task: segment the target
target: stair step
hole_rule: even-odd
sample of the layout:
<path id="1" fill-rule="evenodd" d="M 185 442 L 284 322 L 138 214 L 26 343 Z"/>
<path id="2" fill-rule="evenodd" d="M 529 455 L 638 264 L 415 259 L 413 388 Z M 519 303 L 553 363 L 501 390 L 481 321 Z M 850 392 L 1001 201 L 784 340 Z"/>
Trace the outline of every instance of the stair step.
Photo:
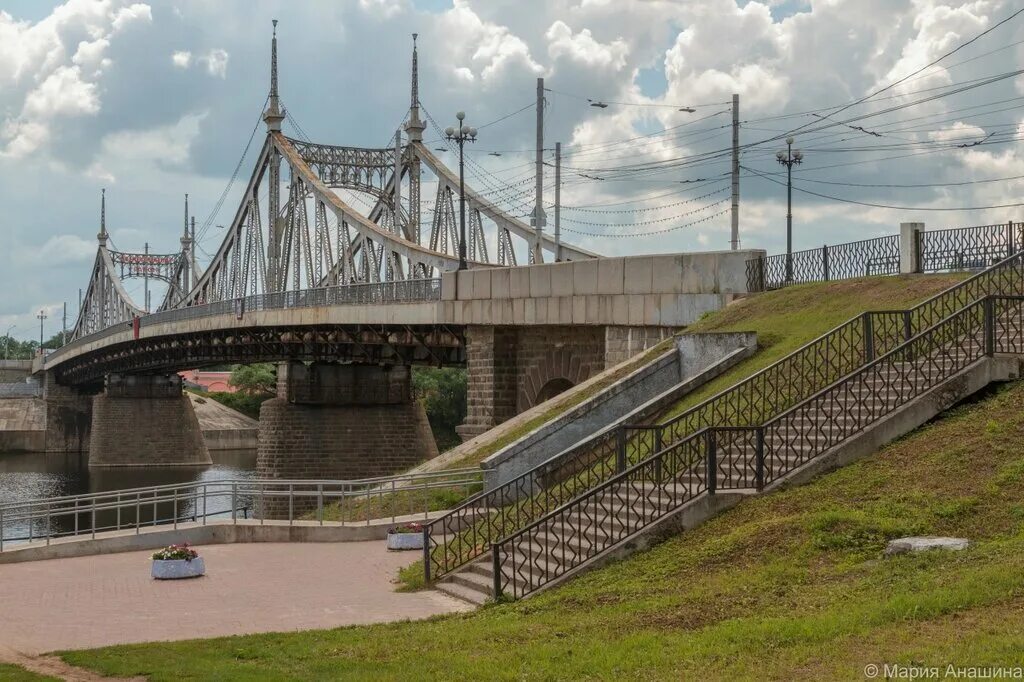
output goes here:
<path id="1" fill-rule="evenodd" d="M 450 582 L 451 575 L 441 581 L 435 584 L 435 589 L 450 596 L 472 604 L 478 606 L 486 602 L 491 596 L 491 592 L 483 593 L 474 589 L 458 583 Z"/>

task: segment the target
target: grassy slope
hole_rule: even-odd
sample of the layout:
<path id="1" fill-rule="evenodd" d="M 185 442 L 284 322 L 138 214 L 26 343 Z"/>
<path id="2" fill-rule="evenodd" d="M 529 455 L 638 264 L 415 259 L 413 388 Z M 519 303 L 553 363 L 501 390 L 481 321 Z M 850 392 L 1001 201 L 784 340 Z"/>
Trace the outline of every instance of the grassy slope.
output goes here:
<path id="1" fill-rule="evenodd" d="M 975 405 L 962 407 L 871 457 L 800 488 L 751 499 L 694 530 L 640 554 L 526 601 L 489 607 L 474 613 L 416 622 L 290 634 L 261 635 L 175 643 L 159 643 L 62 654 L 69 662 L 120 675 L 149 674 L 156 680 L 199 679 L 685 679 L 690 678 L 861 679 L 865 663 L 983 664 L 1024 665 L 1024 386 L 1023 381 Z M 964 552 L 880 558 L 886 539 L 910 533 L 965 536 L 975 544 Z"/>
<path id="2" fill-rule="evenodd" d="M 707 316 L 687 331 L 697 332 L 726 331 L 757 331 L 759 352 L 723 375 L 687 397 L 667 412 L 667 416 L 677 414 L 744 379 L 832 329 L 867 310 L 901 309 L 910 307 L 966 278 L 962 272 L 942 275 L 865 278 L 824 284 L 801 285 L 744 299 L 722 311 Z"/>

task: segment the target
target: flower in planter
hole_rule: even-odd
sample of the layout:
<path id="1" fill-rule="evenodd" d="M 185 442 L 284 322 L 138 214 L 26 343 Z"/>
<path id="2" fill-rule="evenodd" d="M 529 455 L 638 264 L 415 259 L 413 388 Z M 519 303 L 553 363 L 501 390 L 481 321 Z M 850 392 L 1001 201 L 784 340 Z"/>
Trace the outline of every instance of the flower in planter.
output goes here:
<path id="1" fill-rule="evenodd" d="M 423 524 L 414 522 L 401 524 L 390 529 L 388 533 L 395 534 L 408 534 L 423 533 Z"/>
<path id="2" fill-rule="evenodd" d="M 193 559 L 198 558 L 199 554 L 186 543 L 181 544 L 173 544 L 152 554 L 152 560 L 181 560 L 190 561 Z"/>

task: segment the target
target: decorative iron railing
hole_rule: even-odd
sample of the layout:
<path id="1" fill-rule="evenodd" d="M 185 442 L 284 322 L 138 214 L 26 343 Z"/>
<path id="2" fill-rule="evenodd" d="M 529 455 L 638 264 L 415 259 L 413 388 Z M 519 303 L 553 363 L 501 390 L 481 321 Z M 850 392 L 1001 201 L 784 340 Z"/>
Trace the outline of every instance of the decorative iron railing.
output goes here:
<path id="1" fill-rule="evenodd" d="M 917 270 L 921 272 L 987 268 L 1012 253 L 1021 245 L 1020 232 L 1022 224 L 1011 222 L 1003 224 L 980 226 L 970 228 L 923 231 L 918 233 L 918 244 L 917 248 L 918 264 Z"/>
<path id="2" fill-rule="evenodd" d="M 708 427 L 748 427 L 764 423 L 970 304 L 989 295 L 1024 295 L 1024 253 L 1014 256 L 947 289 L 908 310 L 866 312 L 837 327 L 767 367 L 697 405 L 653 427 L 621 424 L 593 436 L 512 480 L 489 491 L 482 492 L 425 527 L 425 572 L 428 580 L 438 578 L 487 553 L 491 543 L 551 512 L 569 499 L 603 483 L 667 445 L 677 443 Z"/>
<path id="3" fill-rule="evenodd" d="M 795 284 L 838 280 L 866 276 L 899 274 L 900 270 L 901 246 L 898 234 L 794 252 L 790 255 L 779 254 L 746 261 L 747 286 L 750 292 L 767 291 Z M 916 232 L 916 240 L 911 257 L 916 258 L 913 268 L 914 273 L 986 268 L 1016 252 L 1024 239 L 1021 222 L 1010 222 L 1001 224 Z"/>
<path id="4" fill-rule="evenodd" d="M 396 304 L 441 300 L 441 280 L 434 278 L 358 284 L 252 295 L 247 297 L 175 309 L 160 311 L 138 318 L 140 329 L 158 324 L 230 314 L 240 318 L 249 313 L 267 310 L 329 306 Z M 55 351 L 45 359 L 51 362 L 78 346 L 100 340 L 117 333 L 132 330 L 132 322 L 122 322 L 77 339 Z"/>
<path id="5" fill-rule="evenodd" d="M 719 490 L 760 489 L 802 466 L 982 359 L 998 352 L 1020 353 L 1024 348 L 1024 297 L 988 297 L 974 302 L 764 424 L 755 426 L 703 428 L 592 488 L 541 518 L 491 545 L 494 596 L 525 597 L 702 495 L 714 495 Z"/>
<path id="6" fill-rule="evenodd" d="M 748 291 L 764 291 L 791 284 L 836 280 L 867 276 L 895 274 L 899 272 L 900 262 L 899 235 L 891 235 L 876 238 L 793 252 L 789 259 L 785 253 L 747 261 Z"/>
<path id="7" fill-rule="evenodd" d="M 0 552 L 35 543 L 50 544 L 53 539 L 81 536 L 95 537 L 98 532 L 132 530 L 139 534 L 143 528 L 154 526 L 178 527 L 181 523 L 194 522 L 205 526 L 209 521 L 236 523 L 268 507 L 285 512 L 275 522 L 299 523 L 369 523 L 373 520 L 395 520 L 398 516 L 419 515 L 428 518 L 433 495 L 443 493 L 445 498 L 457 493 L 466 498 L 482 486 L 482 472 L 478 469 L 454 469 L 445 471 L 351 480 L 231 479 L 165 485 L 59 497 L 0 503 Z"/>

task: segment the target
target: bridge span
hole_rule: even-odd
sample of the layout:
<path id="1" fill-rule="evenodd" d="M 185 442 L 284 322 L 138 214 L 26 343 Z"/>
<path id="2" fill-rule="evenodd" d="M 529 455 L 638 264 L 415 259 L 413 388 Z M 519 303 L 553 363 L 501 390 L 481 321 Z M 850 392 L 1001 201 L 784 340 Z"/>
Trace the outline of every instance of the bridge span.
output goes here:
<path id="1" fill-rule="evenodd" d="M 422 407 L 411 398 L 411 365 L 465 365 L 469 372 L 468 417 L 459 433 L 474 436 L 647 348 L 747 291 L 746 262 L 764 253 L 751 250 L 606 258 L 547 233 L 540 189 L 531 225 L 509 214 L 472 187 L 465 187 L 466 222 L 457 219 L 458 179 L 423 143 L 423 131 L 434 122 L 418 99 L 417 50 L 414 42 L 410 107 L 391 147 L 346 147 L 287 137 L 281 130 L 287 116 L 279 95 L 275 30 L 263 145 L 221 245 L 204 268 L 197 261 L 195 224 L 186 199 L 178 253 L 135 253 L 111 249 L 106 222 L 106 195 L 102 196 L 97 253 L 70 343 L 35 362 L 47 406 L 46 447 L 50 450 L 89 450 L 93 466 L 155 466 L 209 463 L 191 406 L 183 396 L 177 371 L 227 363 L 279 362 L 277 397 L 262 405 L 257 468 L 264 477 L 348 479 L 390 474 L 437 454 Z M 122 283 L 130 277 L 164 282 L 167 292 L 155 312 L 131 299 Z M 432 176 L 437 188 L 429 221 L 422 220 L 421 176 Z M 357 212 L 344 198 L 363 196 L 373 208 Z"/>

